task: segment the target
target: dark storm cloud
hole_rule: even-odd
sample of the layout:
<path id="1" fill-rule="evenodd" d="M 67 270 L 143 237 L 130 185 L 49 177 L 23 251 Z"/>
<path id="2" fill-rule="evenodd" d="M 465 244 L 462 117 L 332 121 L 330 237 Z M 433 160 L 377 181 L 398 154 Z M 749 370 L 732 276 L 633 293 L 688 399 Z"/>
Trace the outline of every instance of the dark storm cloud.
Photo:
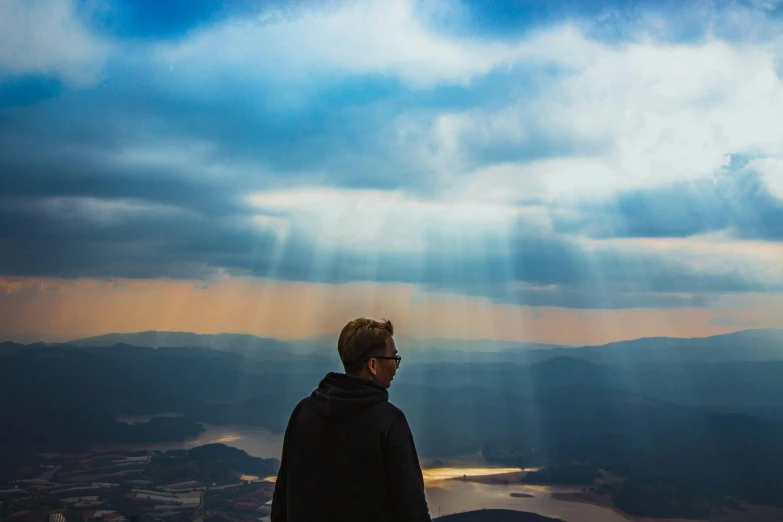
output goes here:
<path id="1" fill-rule="evenodd" d="M 339 151 L 362 149 L 365 162 L 374 124 L 379 128 L 392 107 L 347 103 L 344 115 L 322 109 L 292 111 L 276 108 L 260 114 L 256 105 L 239 102 L 221 107 L 218 103 L 186 99 L 177 101 L 113 85 L 89 94 L 72 93 L 4 111 L 0 128 L 0 249 L 0 274 L 64 277 L 210 278 L 219 269 L 235 274 L 314 282 L 343 282 L 366 280 L 420 284 L 432 289 L 482 296 L 498 301 L 524 304 L 581 307 L 685 306 L 699 304 L 719 292 L 765 291 L 763 286 L 736 274 L 702 275 L 668 259 L 585 251 L 576 241 L 551 235 L 514 232 L 504 246 L 490 236 L 481 248 L 456 250 L 451 238 L 433 231 L 424 252 L 375 254 L 336 247 L 326 252 L 319 250 L 317 238 L 303 230 L 292 230 L 284 242 L 251 221 L 257 211 L 246 203 L 247 194 L 297 181 L 299 170 L 316 171 L 315 178 L 301 177 L 299 181 L 341 187 L 407 186 L 417 180 L 391 160 L 384 178 L 382 157 L 363 166 L 359 156 L 340 167 Z M 683 234 L 727 225 L 723 209 L 738 203 L 711 189 L 709 199 L 699 194 L 700 207 L 693 208 L 694 193 L 677 189 L 620 195 L 615 206 L 588 208 L 586 221 L 559 224 L 569 229 L 613 235 L 646 236 L 677 230 Z M 775 211 L 757 185 L 745 197 L 755 210 Z M 136 152 L 158 151 L 162 146 L 174 161 L 133 162 Z M 203 157 L 191 157 L 188 147 L 195 143 L 210 144 Z M 221 175 L 210 175 L 209 167 L 225 166 Z M 107 219 L 88 215 L 91 211 L 108 213 Z M 658 211 L 662 203 L 670 207 L 664 215 Z"/>
<path id="2" fill-rule="evenodd" d="M 772 195 L 759 174 L 742 168 L 730 169 L 713 179 L 706 179 L 649 189 L 639 189 L 621 193 L 609 201 L 586 203 L 576 209 L 568 209 L 565 214 L 553 213 L 558 229 L 562 232 L 579 232 L 595 237 L 634 237 L 639 238 L 686 237 L 715 232 L 727 231 L 739 238 L 768 240 L 775 241 L 783 240 L 783 202 Z"/>
<path id="3" fill-rule="evenodd" d="M 154 207 L 132 210 L 130 214 L 117 214 L 93 208 L 83 200 L 64 202 L 81 211 L 69 214 L 61 209 L 45 212 L 28 201 L 18 199 L 12 210 L 5 204 L 0 212 L 0 271 L 6 274 L 34 276 L 86 277 L 179 278 L 205 278 L 211 276 L 221 263 L 250 264 L 249 256 L 256 252 L 263 254 L 271 236 L 230 219 L 178 212 L 155 211 Z M 21 209 L 20 204 L 30 206 Z"/>
<path id="4" fill-rule="evenodd" d="M 704 302 L 706 296 L 722 292 L 764 291 L 768 288 L 735 274 L 721 275 L 699 274 L 670 261 L 637 255 L 620 256 L 612 252 L 590 253 L 573 242 L 552 237 L 521 235 L 513 238 L 506 253 L 488 247 L 458 256 L 444 244 L 433 243 L 423 256 L 390 252 L 373 256 L 366 252 L 337 248 L 322 251 L 304 231 L 293 230 L 284 240 L 273 230 L 261 228 L 244 215 L 209 215 L 175 207 L 158 206 L 141 201 L 73 198 L 15 199 L 11 205 L 6 198 L 0 205 L 0 273 L 12 275 L 78 277 L 185 278 L 211 278 L 219 269 L 234 275 L 250 275 L 287 280 L 334 283 L 362 280 L 419 284 L 431 289 L 486 297 L 494 301 L 534 305 L 604 308 L 644 306 L 684 306 Z"/>
<path id="5" fill-rule="evenodd" d="M 427 288 L 484 297 L 498 302 L 575 307 L 699 306 L 719 293 L 773 290 L 744 273 L 699 273 L 680 259 L 583 247 L 570 233 L 602 237 L 680 237 L 730 229 L 742 237 L 783 239 L 783 208 L 754 174 L 742 171 L 734 178 L 622 193 L 611 201 L 588 201 L 561 214 L 554 207 L 556 230 L 530 233 L 523 222 L 512 228 L 509 238 L 490 234 L 481 242 L 442 234 L 435 224 L 422 251 L 375 252 L 374 247 L 350 249 L 324 243 L 313 231 L 294 228 L 285 233 L 253 220 L 259 210 L 247 202 L 251 193 L 300 186 L 345 189 L 400 189 L 409 194 L 436 192 L 437 176 L 416 151 L 437 154 L 432 128 L 440 115 L 500 111 L 520 99 L 542 99 L 559 72 L 540 64 L 501 69 L 471 77 L 470 85 L 450 82 L 414 90 L 393 74 L 321 73 L 295 82 L 241 68 L 202 77 L 163 67 L 148 56 L 155 51 L 149 41 L 171 41 L 201 27 L 245 13 L 248 1 L 219 6 L 211 2 L 144 2 L 119 2 L 104 15 L 102 28 L 126 54 L 109 61 L 100 80 L 76 91 L 55 79 L 33 76 L 0 79 L 0 275 L 209 279 L 218 271 L 288 280 L 335 283 L 362 280 L 420 284 Z M 462 170 L 495 164 L 600 152 L 598 143 L 579 143 L 522 114 L 527 136 L 519 139 L 482 128 L 468 129 L 457 139 Z M 545 7 L 489 5 L 473 5 L 474 13 L 485 24 L 478 34 L 508 34 L 507 15 L 537 12 L 530 24 L 542 24 L 560 14 Z M 603 6 L 595 2 L 574 7 L 574 16 L 596 16 Z"/>
<path id="6" fill-rule="evenodd" d="M 6 102 L 10 105 L 0 113 L 1 168 L 4 178 L 21 168 L 34 171 L 39 155 L 57 164 L 59 170 L 78 169 L 88 177 L 91 172 L 108 168 L 105 163 L 108 156 L 130 151 L 165 148 L 173 157 L 194 146 L 205 146 L 203 165 L 225 165 L 230 171 L 233 191 L 260 189 L 277 184 L 274 178 L 288 182 L 313 181 L 336 186 L 393 188 L 407 185 L 424 174 L 419 166 L 394 150 L 395 132 L 393 121 L 401 111 L 400 102 L 367 93 L 365 101 L 323 94 L 288 105 L 279 100 L 276 88 L 267 89 L 226 82 L 214 97 L 201 93 L 168 91 L 176 87 L 155 85 L 167 79 L 149 77 L 153 72 L 146 70 L 122 72 L 91 91 L 67 91 L 36 104 Z M 68 184 L 68 174 L 45 165 L 47 181 L 59 185 Z M 168 167 L 172 172 L 157 172 L 156 176 L 175 176 L 184 174 Z M 129 172 L 124 175 L 130 185 L 139 184 L 130 179 L 138 174 Z M 146 76 L 146 84 L 133 77 Z M 197 177 L 203 173 L 195 171 L 186 174 Z"/>
<path id="7" fill-rule="evenodd" d="M 462 292 L 486 296 L 496 300 L 524 304 L 562 306 L 581 308 L 607 308 L 691 306 L 701 305 L 720 294 L 736 292 L 770 291 L 771 287 L 741 273 L 707 273 L 693 269 L 684 262 L 660 255 L 652 255 L 642 252 L 624 253 L 608 248 L 587 250 L 574 240 L 555 236 L 520 234 L 510 239 L 508 256 L 491 254 L 461 260 L 443 255 L 439 263 L 433 263 L 427 283 L 435 286 L 450 287 Z M 517 283 L 511 289 L 506 285 L 509 281 Z"/>

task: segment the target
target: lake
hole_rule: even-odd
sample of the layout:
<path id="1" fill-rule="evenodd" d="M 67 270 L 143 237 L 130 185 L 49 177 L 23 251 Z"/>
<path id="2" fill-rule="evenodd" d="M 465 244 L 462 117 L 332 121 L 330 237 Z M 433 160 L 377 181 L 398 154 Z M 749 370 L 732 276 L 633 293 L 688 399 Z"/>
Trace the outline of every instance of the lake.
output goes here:
<path id="1" fill-rule="evenodd" d="M 214 443 L 221 443 L 244 450 L 250 455 L 265 458 L 281 458 L 283 434 L 269 432 L 265 429 L 250 426 L 230 425 L 214 425 L 202 423 L 205 429 L 198 437 L 184 441 L 140 444 L 124 444 L 93 448 L 94 450 L 113 449 L 133 450 L 140 449 L 160 450 L 183 449 L 190 449 L 196 446 Z M 148 422 L 151 416 L 117 416 L 118 420 L 126 422 Z"/>
<path id="2" fill-rule="evenodd" d="M 457 480 L 446 480 L 436 483 L 431 483 L 424 489 L 432 517 L 487 508 L 508 509 L 530 512 L 570 522 L 628 522 L 633 519 L 624 517 L 610 509 L 592 505 L 558 500 L 551 498 L 551 494 L 557 492 L 573 492 L 579 489 L 544 486 L 520 485 L 497 485 L 481 484 Z M 532 498 L 516 498 L 511 496 L 512 493 L 532 495 Z"/>
<path id="3" fill-rule="evenodd" d="M 456 467 L 428 469 L 424 473 L 427 480 L 425 491 L 432 516 L 442 515 L 486 508 L 499 508 L 533 512 L 542 515 L 561 519 L 567 522 L 627 522 L 631 519 L 622 516 L 609 509 L 586 504 L 562 501 L 550 498 L 552 493 L 578 491 L 575 489 L 526 485 L 497 485 L 481 484 L 457 480 L 447 480 L 448 477 L 459 477 L 463 475 L 482 475 L 507 471 L 501 468 Z M 241 449 L 254 456 L 266 458 L 281 458 L 283 434 L 270 432 L 261 428 L 237 425 L 218 425 L 204 424 L 205 430 L 196 438 L 182 442 L 119 445 L 94 449 L 155 449 L 159 450 L 186 449 L 209 443 L 221 443 Z M 129 422 L 149 422 L 149 416 L 124 416 L 117 419 Z M 534 498 L 514 498 L 511 493 L 530 495 Z"/>
<path id="4" fill-rule="evenodd" d="M 609 509 L 594 505 L 556 500 L 551 498 L 551 494 L 557 492 L 573 492 L 579 489 L 543 486 L 501 485 L 480 484 L 457 480 L 445 480 L 438 483 L 431 483 L 425 487 L 425 494 L 432 517 L 487 508 L 507 509 L 530 512 L 570 522 L 631 522 L 633 518 L 627 518 Z M 532 498 L 515 498 L 511 496 L 512 492 L 532 496 Z M 466 474 L 470 474 L 471 469 L 465 469 Z M 269 521 L 267 516 L 263 521 Z"/>

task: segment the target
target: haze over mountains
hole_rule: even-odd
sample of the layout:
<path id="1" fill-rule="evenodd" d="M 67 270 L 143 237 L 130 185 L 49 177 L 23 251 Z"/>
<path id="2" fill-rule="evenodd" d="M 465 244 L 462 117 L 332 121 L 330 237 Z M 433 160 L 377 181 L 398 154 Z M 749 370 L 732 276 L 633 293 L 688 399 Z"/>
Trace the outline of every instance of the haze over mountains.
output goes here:
<path id="1" fill-rule="evenodd" d="M 633 361 L 656 362 L 678 361 L 683 362 L 717 362 L 783 360 L 783 329 L 754 329 L 703 338 L 686 338 L 655 337 L 623 341 L 594 346 L 568 347 L 557 345 L 489 340 L 431 339 L 395 336 L 406 357 L 419 362 L 450 360 L 457 362 L 536 362 L 559 356 L 569 356 L 604 364 L 615 365 Z M 262 355 L 267 358 L 281 357 L 286 358 L 294 354 L 332 358 L 335 353 L 337 334 L 300 341 L 287 341 L 244 334 L 197 334 L 186 332 L 147 331 L 135 333 L 115 333 L 73 340 L 63 344 L 88 347 L 105 347 L 122 344 L 153 348 L 166 347 L 198 347 L 254 355 Z"/>
<path id="2" fill-rule="evenodd" d="M 402 347 L 403 363 L 390 392 L 390 400 L 405 410 L 424 458 L 446 458 L 469 455 L 497 464 L 561 466 L 577 461 L 635 479 L 628 485 L 658 491 L 656 484 L 700 492 L 684 505 L 729 496 L 759 503 L 782 503 L 783 478 L 783 333 L 779 330 L 753 330 L 703 339 L 646 339 L 579 348 L 511 348 L 468 351 L 469 343 L 458 341 L 448 348 Z M 144 332 L 136 334 L 113 334 L 55 345 L 0 343 L 0 415 L 17 420 L 0 427 L 0 446 L 10 450 L 71 449 L 131 441 L 180 440 L 201 430 L 198 422 L 251 425 L 282 432 L 292 407 L 318 384 L 325 372 L 341 370 L 334 346 L 227 334 L 204 336 L 188 333 Z M 117 414 L 152 414 L 167 411 L 184 415 L 140 427 L 115 421 Z"/>
<path id="3" fill-rule="evenodd" d="M 562 522 L 561 520 L 534 514 L 507 510 L 490 509 L 486 510 L 443 516 L 439 519 L 443 522 Z"/>
<path id="4" fill-rule="evenodd" d="M 315 357 L 321 355 L 325 357 L 333 355 L 333 349 L 327 354 L 328 347 L 324 344 L 295 341 L 284 341 L 272 338 L 265 338 L 247 334 L 233 334 L 229 333 L 213 334 L 198 334 L 187 332 L 146 331 L 135 333 L 113 333 L 92 337 L 73 340 L 63 344 L 88 347 L 106 347 L 122 344 L 152 348 L 171 347 L 189 347 L 204 348 L 260 356 L 269 359 L 289 359 L 298 354 L 305 354 Z"/>
<path id="5" fill-rule="evenodd" d="M 509 343 L 503 343 L 504 351 L 467 351 L 468 343 L 456 340 L 450 349 L 402 348 L 403 366 L 395 381 L 392 398 L 403 403 L 410 401 L 420 410 L 418 398 L 425 397 L 432 404 L 455 400 L 470 405 L 475 403 L 500 404 L 527 396 L 528 403 L 545 391 L 571 386 L 588 386 L 649 396 L 684 405 L 722 409 L 735 413 L 757 414 L 774 419 L 783 419 L 783 335 L 782 330 L 751 330 L 703 339 L 643 339 L 594 347 L 511 350 Z M 4 382 L 4 389 L 26 372 L 39 376 L 51 370 L 51 380 L 39 385 L 47 388 L 62 380 L 61 400 L 78 388 L 87 393 L 92 383 L 102 380 L 104 375 L 122 374 L 118 379 L 108 378 L 106 385 L 121 391 L 123 400 L 108 401 L 116 413 L 155 413 L 149 407 L 173 411 L 192 410 L 197 403 L 204 414 L 211 403 L 198 404 L 197 397 L 232 402 L 233 408 L 234 421 L 280 428 L 280 417 L 287 407 L 312 390 L 326 371 L 341 371 L 335 348 L 321 344 L 282 341 L 235 334 L 205 335 L 171 332 L 144 332 L 135 334 L 115 334 L 79 340 L 55 346 L 1 343 L 0 353 L 12 355 L 3 366 L 5 373 L 20 364 L 20 371 Z M 24 390 L 40 380 L 34 376 L 17 384 Z M 143 399 L 150 395 L 165 395 L 160 403 Z M 194 386 L 204 388 L 191 397 L 186 390 Z M 271 408 L 265 398 L 273 396 L 279 398 Z M 140 380 L 150 382 L 139 395 Z M 136 375 L 138 380 L 128 380 L 128 375 Z M 258 408 L 259 400 L 269 406 Z M 181 377 L 189 382 L 176 384 Z"/>

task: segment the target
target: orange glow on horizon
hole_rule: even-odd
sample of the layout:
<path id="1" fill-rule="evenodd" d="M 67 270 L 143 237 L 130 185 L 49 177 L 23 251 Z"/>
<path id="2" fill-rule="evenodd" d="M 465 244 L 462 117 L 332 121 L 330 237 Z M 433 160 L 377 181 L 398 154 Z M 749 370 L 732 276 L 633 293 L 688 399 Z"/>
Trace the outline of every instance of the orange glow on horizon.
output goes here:
<path id="1" fill-rule="evenodd" d="M 224 277 L 211 281 L 165 280 L 0 278 L 0 332 L 4 338 L 29 342 L 37 340 L 62 341 L 107 333 L 125 333 L 152 330 L 204 333 L 245 333 L 283 339 L 299 339 L 336 333 L 350 319 L 359 316 L 391 318 L 399 335 L 427 338 L 483 339 L 586 345 L 651 336 L 698 337 L 720 334 L 752 327 L 778 327 L 783 324 L 783 298 L 776 296 L 757 297 L 754 306 L 733 302 L 731 308 L 623 309 L 612 310 L 522 306 L 498 303 L 454 293 L 431 292 L 413 285 L 369 283 L 354 283 L 337 285 L 277 281 L 254 278 Z"/>

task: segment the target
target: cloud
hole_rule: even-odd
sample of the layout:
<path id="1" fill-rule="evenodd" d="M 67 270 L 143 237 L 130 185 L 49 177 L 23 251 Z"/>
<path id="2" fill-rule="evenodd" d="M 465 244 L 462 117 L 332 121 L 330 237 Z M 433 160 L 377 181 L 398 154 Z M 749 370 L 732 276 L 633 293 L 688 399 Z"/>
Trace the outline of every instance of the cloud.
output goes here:
<path id="1" fill-rule="evenodd" d="M 471 80 L 535 54 L 534 45 L 517 42 L 489 41 L 477 38 L 456 38 L 429 25 L 424 12 L 411 0 L 380 1 L 372 0 L 365 2 L 340 2 L 314 8 L 310 5 L 286 11 L 272 9 L 251 17 L 228 20 L 194 32 L 181 42 L 160 45 L 157 55 L 162 63 L 180 73 L 209 76 L 241 70 L 247 77 L 301 81 L 313 76 L 320 77 L 376 75 L 395 78 L 414 88 L 425 88 L 443 84 L 469 84 Z"/>
<path id="2" fill-rule="evenodd" d="M 701 39 L 707 34 L 713 34 L 723 38 L 744 40 L 761 35 L 769 35 L 767 22 L 779 14 L 781 9 L 779 0 L 703 0 L 696 2 L 685 2 L 666 0 L 628 2 L 623 0 L 583 0 L 578 2 L 467 2 L 463 4 L 467 12 L 463 20 L 465 31 L 479 31 L 484 34 L 509 36 L 522 34 L 538 27 L 552 25 L 567 20 L 590 24 L 591 37 L 607 41 L 614 41 L 638 38 L 641 33 L 652 39 L 680 42 L 690 42 Z"/>
<path id="3" fill-rule="evenodd" d="M 330 192 L 268 193 L 254 199 L 257 211 L 209 214 L 194 208 L 134 199 L 63 196 L 7 200 L 0 207 L 0 273 L 32 276 L 212 279 L 222 273 L 294 281 L 335 284 L 362 281 L 413 284 L 426 289 L 454 292 L 485 298 L 493 302 L 585 308 L 666 307 L 705 304 L 724 293 L 776 291 L 783 283 L 776 275 L 761 277 L 765 265 L 738 270 L 739 260 L 726 266 L 692 263 L 644 245 L 583 244 L 576 240 L 546 234 L 512 209 L 452 204 L 422 202 L 402 194 L 386 199 L 381 194 L 347 190 Z"/>
<path id="4" fill-rule="evenodd" d="M 749 161 L 748 165 L 748 169 L 754 171 L 759 172 L 767 189 L 772 196 L 779 200 L 783 201 L 783 159 L 771 158 L 763 158 Z"/>
<path id="5" fill-rule="evenodd" d="M 492 205 L 464 201 L 448 202 L 421 198 L 407 194 L 403 191 L 377 190 L 342 190 L 323 187 L 261 192 L 250 196 L 251 203 L 261 211 L 286 216 L 291 220 L 292 225 L 310 234 L 312 240 L 332 244 L 339 248 L 370 249 L 386 254 L 390 252 L 411 252 L 415 255 L 427 248 L 432 228 L 442 234 L 481 235 L 492 229 L 505 234 L 511 224 L 519 218 L 520 210 L 512 206 Z"/>
<path id="6" fill-rule="evenodd" d="M 444 183 L 463 184 L 472 178 L 478 186 L 484 176 L 495 183 L 482 183 L 490 189 L 502 182 L 508 200 L 529 198 L 532 192 L 551 201 L 589 197 L 607 197 L 621 191 L 671 185 L 678 182 L 707 179 L 724 166 L 731 154 L 744 154 L 776 161 L 783 157 L 783 128 L 775 123 L 783 118 L 783 82 L 778 64 L 783 56 L 783 41 L 779 37 L 761 42 L 732 42 L 711 38 L 685 45 L 651 41 L 601 43 L 590 39 L 586 33 L 570 32 L 567 37 L 555 30 L 548 32 L 551 42 L 538 54 L 559 71 L 544 77 L 511 74 L 505 81 L 546 86 L 508 96 L 490 108 L 480 106 L 442 114 L 429 121 L 418 120 L 419 132 L 431 138 L 430 156 L 437 157 L 444 170 L 460 172 L 459 176 L 444 176 Z"/>
<path id="7" fill-rule="evenodd" d="M 303 3 L 282 8 L 274 4 L 255 13 L 247 12 L 192 30 L 182 40 L 160 44 L 156 54 L 161 63 L 178 73 L 205 78 L 225 75 L 263 82 L 294 82 L 300 90 L 312 79 L 327 83 L 335 78 L 373 76 L 393 78 L 414 89 L 427 89 L 442 85 L 467 85 L 495 71 L 524 70 L 532 66 L 578 67 L 609 45 L 631 41 L 659 42 L 683 26 L 699 37 L 730 37 L 736 30 L 767 40 L 774 30 L 767 12 L 763 8 L 732 3 L 722 9 L 710 8 L 710 4 L 688 7 L 672 2 L 634 6 L 621 1 L 615 5 L 580 2 L 567 7 L 537 6 L 529 14 L 521 4 L 494 7 L 483 2 L 437 2 L 421 3 L 414 0 L 372 0 L 364 2 L 342 1 L 316 5 Z M 601 38 L 611 31 L 619 32 L 623 38 Z M 510 20 L 518 20 L 511 32 L 503 25 Z"/>
<path id="8" fill-rule="evenodd" d="M 556 227 L 562 231 L 579 232 L 595 237 L 687 237 L 724 231 L 739 238 L 763 239 L 779 241 L 783 238 L 783 201 L 773 194 L 775 180 L 770 184 L 770 174 L 775 174 L 776 162 L 768 159 L 763 161 L 743 162 L 748 166 L 723 169 L 710 178 L 676 183 L 666 186 L 620 192 L 614 196 L 603 200 L 598 199 L 586 200 L 581 205 L 554 212 Z M 752 169 L 756 165 L 767 169 L 766 175 L 761 175 Z"/>
<path id="9" fill-rule="evenodd" d="M 495 303 L 454 293 L 423 291 L 412 286 L 359 283 L 331 285 L 223 277 L 208 285 L 186 280 L 123 280 L 35 278 L 0 279 L 0 331 L 3 339 L 62 341 L 110 332 L 131 332 L 151 329 L 205 333 L 233 332 L 292 339 L 335 333 L 349 320 L 357 316 L 387 317 L 393 320 L 397 329 L 408 336 L 563 343 L 576 345 L 601 343 L 648 336 L 705 336 L 733 331 L 750 321 L 761 327 L 780 325 L 782 308 L 780 296 L 770 297 L 764 310 L 742 306 L 717 312 L 702 308 L 667 310 L 578 310 L 547 307 L 535 308 Z"/>
<path id="10" fill-rule="evenodd" d="M 99 77 L 101 69 L 110 49 L 110 44 L 93 32 L 79 15 L 76 3 L 72 0 L 4 0 L 0 5 L 0 81 L 8 77 L 31 75 L 53 76 L 74 87 L 82 87 L 93 84 Z"/>
<path id="11" fill-rule="evenodd" d="M 79 82 L 0 100 L 3 121 L 0 144 L 0 274 L 78 278 L 185 278 L 208 283 L 224 275 L 332 284 L 374 281 L 414 286 L 423 291 L 459 293 L 491 303 L 588 308 L 709 306 L 725 295 L 780 292 L 782 279 L 774 254 L 759 259 L 760 243 L 781 241 L 780 172 L 783 108 L 780 68 L 781 42 L 774 19 L 745 41 L 704 30 L 700 38 L 666 40 L 649 20 L 618 37 L 596 36 L 595 21 L 571 18 L 507 33 L 456 31 L 442 20 L 453 13 L 426 11 L 412 1 L 283 5 L 259 12 L 193 10 L 166 21 L 112 35 L 112 44 L 125 52 L 111 54 L 103 80 L 86 91 Z M 73 3 L 48 4 L 82 24 Z M 57 67 L 48 72 L 73 83 Z"/>

